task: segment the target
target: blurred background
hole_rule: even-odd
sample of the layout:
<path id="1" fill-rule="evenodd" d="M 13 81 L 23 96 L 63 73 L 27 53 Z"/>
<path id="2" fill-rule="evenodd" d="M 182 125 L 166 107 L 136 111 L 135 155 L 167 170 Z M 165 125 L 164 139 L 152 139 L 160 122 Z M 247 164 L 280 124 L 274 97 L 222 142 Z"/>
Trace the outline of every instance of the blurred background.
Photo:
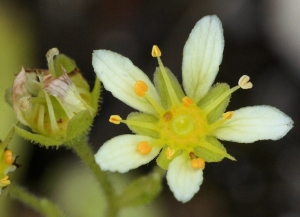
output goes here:
<path id="1" fill-rule="evenodd" d="M 225 48 L 222 62 L 216 82 L 225 82 L 234 87 L 243 73 L 249 75 L 254 86 L 252 90 L 240 90 L 234 93 L 228 111 L 251 105 L 272 105 L 292 117 L 296 126 L 280 141 L 259 141 L 253 144 L 241 144 L 224 142 L 228 152 L 236 158 L 238 162 L 233 162 L 226 159 L 219 163 L 207 164 L 204 173 L 204 181 L 200 190 L 191 201 L 185 204 L 176 201 L 165 182 L 163 191 L 155 203 L 136 209 L 129 209 L 123 212 L 121 216 L 160 216 L 239 217 L 300 217 L 300 137 L 298 124 L 300 117 L 300 27 L 300 0 L 221 0 L 158 0 L 116 0 L 112 1 L 96 0 L 14 0 L 8 1 L 0 0 L 0 90 L 3 97 L 5 89 L 11 85 L 15 74 L 19 72 L 22 67 L 47 68 L 45 54 L 51 47 L 57 47 L 61 52 L 73 58 L 90 84 L 94 84 L 95 76 L 91 63 L 92 51 L 98 49 L 109 49 L 130 58 L 132 62 L 152 78 L 157 62 L 151 55 L 152 45 L 156 44 L 161 48 L 163 61 L 181 81 L 182 50 L 190 32 L 197 21 L 205 15 L 216 14 L 222 21 L 225 38 Z M 101 216 L 100 191 L 89 173 L 73 152 L 64 148 L 48 150 L 25 142 L 15 136 L 10 148 L 19 156 L 18 161 L 22 166 L 10 176 L 14 183 L 19 183 L 38 195 L 47 196 L 56 202 L 72 216 Z M 125 125 L 112 125 L 108 121 L 110 115 L 115 113 L 125 118 L 132 109 L 116 99 L 109 92 L 102 90 L 103 103 L 91 134 L 90 141 L 95 152 L 107 140 L 119 134 L 130 133 Z M 0 216 L 10 217 L 21 216 L 40 216 L 18 202 L 0 196 Z M 16 122 L 11 109 L 2 99 L 0 103 L 1 109 L 0 138 L 4 139 L 12 124 Z M 120 188 L 136 176 L 150 172 L 154 162 L 125 175 L 112 174 L 112 181 Z"/>

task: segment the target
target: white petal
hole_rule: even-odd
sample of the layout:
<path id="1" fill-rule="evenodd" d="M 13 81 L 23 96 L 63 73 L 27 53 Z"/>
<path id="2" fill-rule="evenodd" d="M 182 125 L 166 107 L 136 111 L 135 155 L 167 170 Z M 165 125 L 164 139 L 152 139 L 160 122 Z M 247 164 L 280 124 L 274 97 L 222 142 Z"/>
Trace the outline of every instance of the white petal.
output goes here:
<path id="1" fill-rule="evenodd" d="M 134 90 L 134 86 L 137 80 L 141 80 L 145 82 L 148 86 L 148 94 L 156 101 L 158 101 L 158 95 L 154 86 L 146 74 L 145 74 L 138 68 L 127 58 L 119 54 L 106 50 L 98 50 L 93 52 L 93 56 L 92 63 L 95 71 L 98 77 L 104 85 L 105 89 L 109 91 L 117 98 L 132 107 L 143 112 L 155 114 L 156 112 L 151 104 L 144 97 L 140 97 L 135 94 Z"/>
<path id="2" fill-rule="evenodd" d="M 183 63 L 182 67 L 183 79 L 183 85 L 187 95 L 193 99 L 196 103 L 206 94 L 213 83 L 219 69 L 219 66 L 222 60 L 223 51 L 224 47 L 224 42 L 223 31 L 221 22 L 216 15 L 212 16 L 207 16 L 198 21 L 190 34 L 183 51 Z"/>
<path id="3" fill-rule="evenodd" d="M 184 153 L 177 157 L 170 163 L 169 168 L 167 174 L 167 180 L 168 184 L 176 199 L 184 203 L 190 200 L 194 195 L 194 194 L 198 192 L 203 181 L 203 170 L 199 169 L 195 169 L 191 167 L 189 159 L 185 156 L 185 153 Z"/>
<path id="4" fill-rule="evenodd" d="M 108 170 L 113 172 L 117 171 L 123 173 L 135 168 L 136 168 L 149 162 L 157 156 L 160 150 L 158 147 L 153 147 L 150 153 L 146 155 L 140 154 L 137 150 L 137 144 L 143 141 L 147 141 L 150 145 L 153 139 L 149 137 L 145 136 L 137 135 L 120 135 L 109 140 L 103 144 L 95 155 L 96 163 L 100 166 L 102 170 L 106 171 Z"/>
<path id="5" fill-rule="evenodd" d="M 293 126 L 293 122 L 291 118 L 283 113 L 279 110 L 273 107 L 269 106 L 254 106 L 252 107 L 247 107 L 234 111 L 233 117 L 225 122 L 225 123 L 214 132 L 214 134 L 218 139 L 237 142 L 244 143 L 250 143 L 259 140 L 265 140 L 269 139 L 273 140 L 277 140 L 283 137 Z"/>

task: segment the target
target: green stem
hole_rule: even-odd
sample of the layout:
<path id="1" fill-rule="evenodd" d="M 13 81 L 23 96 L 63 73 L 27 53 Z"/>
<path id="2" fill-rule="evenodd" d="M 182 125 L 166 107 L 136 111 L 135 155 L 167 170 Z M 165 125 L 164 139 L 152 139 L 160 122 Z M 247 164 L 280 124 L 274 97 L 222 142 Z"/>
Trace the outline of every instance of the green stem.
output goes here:
<path id="1" fill-rule="evenodd" d="M 74 141 L 74 139 L 71 143 L 67 144 L 68 146 L 73 148 L 78 155 L 83 161 L 90 169 L 93 173 L 103 190 L 108 204 L 107 210 L 105 214 L 106 217 L 116 217 L 119 211 L 119 207 L 117 201 L 117 197 L 115 191 L 108 178 L 106 173 L 101 170 L 99 166 L 100 165 L 97 165 L 95 160 L 93 151 L 92 151 L 87 142 L 87 138 L 83 137 L 82 139 Z"/>
<path id="2" fill-rule="evenodd" d="M 26 205 L 30 207 L 47 217 L 65 217 L 66 215 L 54 204 L 47 199 L 38 197 L 30 193 L 26 190 L 23 188 L 19 186 L 14 184 L 10 184 L 6 189 L 6 193 L 11 197 L 20 201 Z"/>

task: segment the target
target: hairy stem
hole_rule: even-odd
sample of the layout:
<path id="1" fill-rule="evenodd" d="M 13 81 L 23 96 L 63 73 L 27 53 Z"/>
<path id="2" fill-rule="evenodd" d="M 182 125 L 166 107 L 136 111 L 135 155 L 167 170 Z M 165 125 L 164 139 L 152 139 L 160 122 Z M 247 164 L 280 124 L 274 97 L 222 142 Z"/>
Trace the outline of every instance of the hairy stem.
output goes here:
<path id="1" fill-rule="evenodd" d="M 83 137 L 82 139 L 74 141 L 74 140 L 69 144 L 67 144 L 68 146 L 73 148 L 78 155 L 83 161 L 90 169 L 96 178 L 98 182 L 102 188 L 105 195 L 104 195 L 106 199 L 108 206 L 106 210 L 105 216 L 110 217 L 116 217 L 119 211 L 119 207 L 117 201 L 117 197 L 115 193 L 115 191 L 108 178 L 106 173 L 101 170 L 99 166 L 96 162 L 94 158 L 94 154 L 89 145 L 86 137 Z"/>
<path id="2" fill-rule="evenodd" d="M 18 200 L 28 206 L 45 216 L 48 217 L 66 217 L 66 214 L 62 211 L 54 204 L 52 202 L 45 198 L 38 197 L 29 192 L 23 188 L 19 186 L 14 184 L 10 184 L 7 188 L 6 190 L 6 194 L 13 198 Z"/>

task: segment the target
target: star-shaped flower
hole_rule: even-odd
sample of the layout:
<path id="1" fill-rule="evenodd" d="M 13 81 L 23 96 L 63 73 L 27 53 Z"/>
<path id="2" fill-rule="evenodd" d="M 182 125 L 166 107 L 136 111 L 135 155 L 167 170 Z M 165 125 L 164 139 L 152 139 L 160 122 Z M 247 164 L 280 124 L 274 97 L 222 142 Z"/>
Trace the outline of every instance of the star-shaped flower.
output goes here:
<path id="1" fill-rule="evenodd" d="M 112 115 L 109 121 L 116 124 L 125 123 L 136 135 L 119 135 L 103 144 L 95 156 L 96 161 L 103 170 L 126 172 L 149 162 L 158 155 L 157 162 L 160 167 L 167 170 L 167 181 L 176 198 L 182 202 L 188 202 L 199 189 L 203 179 L 203 170 L 206 162 L 220 162 L 224 157 L 235 160 L 217 139 L 242 143 L 251 143 L 258 140 L 270 139 L 275 140 L 280 139 L 292 128 L 293 122 L 289 117 L 277 109 L 269 106 L 259 106 L 247 107 L 234 111 L 225 111 L 232 93 L 240 88 L 245 89 L 253 88 L 249 77 L 245 75 L 241 77 L 236 87 L 230 88 L 226 83 L 219 83 L 211 87 L 217 74 L 222 58 L 224 43 L 222 24 L 216 16 L 207 16 L 197 22 L 184 47 L 183 54 L 182 74 L 184 92 L 176 78 L 169 69 L 165 68 L 160 58 L 161 52 L 157 46 L 153 46 L 152 56 L 157 57 L 159 66 L 156 70 L 154 76 L 154 86 L 145 74 L 128 59 L 116 53 L 106 50 L 98 50 L 93 53 L 93 65 L 97 75 L 103 83 L 105 88 L 117 98 L 132 107 L 140 111 L 129 114 L 126 120 L 117 115 Z"/>

